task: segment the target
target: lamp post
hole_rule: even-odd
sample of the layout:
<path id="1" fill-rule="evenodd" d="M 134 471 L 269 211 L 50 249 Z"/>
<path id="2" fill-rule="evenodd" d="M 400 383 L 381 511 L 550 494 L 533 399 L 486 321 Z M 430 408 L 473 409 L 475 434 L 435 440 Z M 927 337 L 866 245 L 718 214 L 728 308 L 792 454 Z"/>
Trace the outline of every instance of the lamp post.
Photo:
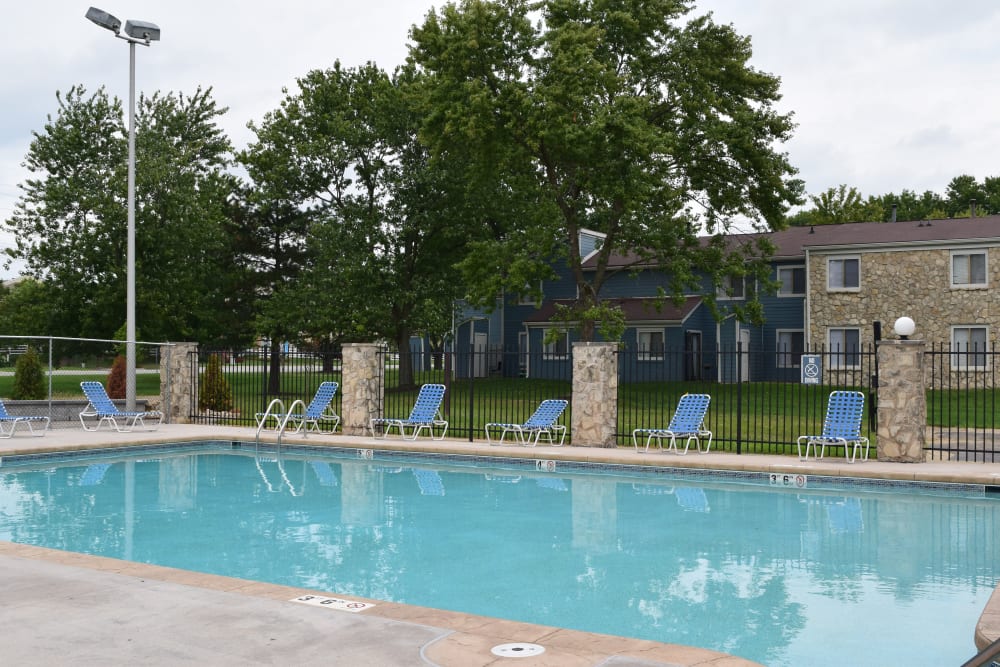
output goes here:
<path id="1" fill-rule="evenodd" d="M 85 17 L 98 25 L 113 32 L 115 36 L 128 42 L 130 51 L 129 74 L 129 109 L 127 199 L 127 272 L 126 337 L 126 409 L 130 411 L 135 410 L 136 384 L 135 311 L 136 296 L 135 291 L 135 47 L 137 43 L 149 46 L 151 41 L 158 41 L 160 37 L 160 28 L 154 24 L 145 21 L 127 20 L 124 27 L 125 35 L 121 34 L 122 23 L 118 18 L 98 8 L 90 7 L 86 13 Z"/>

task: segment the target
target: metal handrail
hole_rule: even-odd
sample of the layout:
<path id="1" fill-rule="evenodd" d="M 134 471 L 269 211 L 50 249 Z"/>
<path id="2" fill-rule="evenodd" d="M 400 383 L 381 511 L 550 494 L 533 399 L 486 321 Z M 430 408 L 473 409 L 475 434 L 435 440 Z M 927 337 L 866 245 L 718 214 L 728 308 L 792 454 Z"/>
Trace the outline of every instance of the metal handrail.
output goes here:
<path id="1" fill-rule="evenodd" d="M 297 406 L 304 415 L 306 408 L 304 401 L 300 399 L 296 399 L 286 411 L 283 401 L 279 398 L 275 398 L 269 404 L 258 425 L 255 438 L 255 445 L 259 448 L 260 438 L 260 434 L 267 422 L 269 418 L 277 418 L 282 417 L 276 430 L 277 434 L 277 444 L 279 448 L 281 444 L 281 439 L 294 412 Z M 303 419 L 293 433 L 300 433 L 305 423 Z"/>

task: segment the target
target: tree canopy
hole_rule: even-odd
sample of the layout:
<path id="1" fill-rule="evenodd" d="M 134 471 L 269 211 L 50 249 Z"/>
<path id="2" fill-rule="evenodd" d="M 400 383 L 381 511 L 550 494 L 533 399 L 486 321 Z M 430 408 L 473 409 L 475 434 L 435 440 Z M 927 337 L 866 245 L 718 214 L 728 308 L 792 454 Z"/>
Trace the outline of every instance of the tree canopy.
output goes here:
<path id="1" fill-rule="evenodd" d="M 390 75 L 373 64 L 346 69 L 337 64 L 331 70 L 310 72 L 298 81 L 299 92 L 287 94 L 279 109 L 268 114 L 256 129 L 257 139 L 240 157 L 259 190 L 256 198 L 272 208 L 281 201 L 304 216 L 301 241 L 309 249 L 296 280 L 272 281 L 273 291 L 261 314 L 272 327 L 297 327 L 298 334 L 314 341 L 381 338 L 394 342 L 399 351 L 401 384 L 412 382 L 408 340 L 414 334 L 440 335 L 451 327 L 451 303 L 462 294 L 454 265 L 463 256 L 468 229 L 460 213 L 462 198 L 455 195 L 461 174 L 449 164 L 431 164 L 418 136 L 422 82 L 409 70 Z"/>
<path id="2" fill-rule="evenodd" d="M 686 0 L 503 0 L 464 0 L 431 12 L 412 32 L 411 62 L 429 78 L 423 134 L 438 161 L 448 161 L 457 151 L 467 160 L 471 184 L 492 184 L 498 200 L 519 217 L 499 221 L 483 211 L 479 219 L 493 236 L 474 242 L 463 265 L 473 301 L 491 305 L 498 287 L 520 294 L 551 272 L 550 261 L 562 257 L 580 296 L 563 318 L 578 322 L 583 339 L 591 340 L 599 323 L 612 323 L 607 332 L 613 338 L 621 316 L 601 302 L 601 289 L 613 273 L 643 264 L 660 266 L 671 278 L 663 291 L 675 297 L 692 288 L 702 289 L 697 270 L 714 274 L 719 285 L 724 271 L 742 273 L 762 266 L 743 259 L 760 256 L 765 247 L 699 243 L 699 232 L 724 235 L 736 220 L 763 228 L 782 226 L 788 205 L 798 201 L 802 187 L 787 159 L 775 146 L 791 136 L 792 118 L 773 109 L 780 97 L 778 78 L 750 67 L 750 40 L 704 16 L 688 17 L 692 3 Z M 586 228 L 605 235 L 591 271 L 582 266 L 578 238 Z M 631 266 L 616 269 L 610 261 L 614 255 L 635 257 Z"/>
<path id="3" fill-rule="evenodd" d="M 15 246 L 6 250 L 9 259 L 24 259 L 28 274 L 58 289 L 50 290 L 53 333 L 109 339 L 125 319 L 127 130 L 120 100 L 109 99 L 103 88 L 90 95 L 79 85 L 56 97 L 60 108 L 33 140 L 24 163 L 32 176 L 21 186 L 23 192 L 4 228 L 15 236 Z M 218 276 L 217 261 L 225 244 L 221 225 L 234 178 L 226 174 L 230 143 L 215 121 L 225 110 L 217 107 L 208 89 L 191 94 L 140 96 L 136 118 L 136 271 L 137 317 L 145 334 L 155 339 L 211 339 L 225 335 L 219 328 L 217 291 L 205 288 Z"/>

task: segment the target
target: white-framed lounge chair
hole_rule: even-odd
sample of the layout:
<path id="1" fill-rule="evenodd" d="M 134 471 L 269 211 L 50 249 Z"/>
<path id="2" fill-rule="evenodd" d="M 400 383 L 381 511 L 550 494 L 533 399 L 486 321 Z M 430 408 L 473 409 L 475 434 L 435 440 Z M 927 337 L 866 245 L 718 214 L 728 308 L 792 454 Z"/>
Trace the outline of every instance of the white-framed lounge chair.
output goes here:
<path id="1" fill-rule="evenodd" d="M 638 438 L 640 434 L 646 436 L 645 451 L 647 451 L 652 440 L 656 439 L 662 452 L 664 439 L 669 439 L 668 451 L 672 450 L 679 455 L 687 454 L 691 441 L 695 442 L 699 453 L 708 453 L 713 435 L 705 426 L 705 418 L 711 398 L 708 394 L 688 394 L 681 395 L 676 409 L 667 427 L 662 429 L 635 429 L 632 434 L 634 448 L 638 451 Z M 680 437 L 686 440 L 684 451 L 679 451 L 677 441 Z M 701 448 L 701 439 L 707 437 L 707 442 L 703 452 Z"/>
<path id="2" fill-rule="evenodd" d="M 441 417 L 440 408 L 445 392 L 445 386 L 441 384 L 423 384 L 408 418 L 372 418 L 369 424 L 373 437 L 385 437 L 392 428 L 397 428 L 404 439 L 415 440 L 422 430 L 427 429 L 434 440 L 442 440 L 447 432 L 448 422 Z M 434 427 L 443 427 L 440 436 L 434 436 Z M 413 428 L 412 436 L 407 437 L 406 428 Z"/>
<path id="3" fill-rule="evenodd" d="M 274 412 L 256 413 L 255 418 L 258 428 L 273 420 L 276 429 L 283 423 L 295 425 L 293 433 L 298 433 L 304 429 L 307 433 L 311 431 L 322 431 L 322 424 L 332 423 L 331 432 L 335 431 L 340 422 L 340 417 L 329 408 L 339 387 L 339 383 L 332 381 L 324 381 L 318 387 L 309 405 L 300 413 L 280 413 Z M 295 408 L 297 404 L 293 403 L 291 409 Z"/>
<path id="4" fill-rule="evenodd" d="M 826 446 L 843 446 L 846 460 L 851 463 L 856 461 L 860 448 L 864 447 L 863 460 L 867 460 L 869 449 L 869 439 L 861 435 L 861 427 L 864 409 L 864 393 L 859 391 L 833 391 L 829 396 L 826 414 L 821 435 L 805 435 L 797 437 L 797 447 L 800 460 L 808 460 L 811 447 L 814 458 L 823 459 Z"/>
<path id="5" fill-rule="evenodd" d="M 547 399 L 542 402 L 528 420 L 522 424 L 504 423 L 486 423 L 485 428 L 488 444 L 502 444 L 507 433 L 512 433 L 518 443 L 525 446 L 534 446 L 538 444 L 540 437 L 544 434 L 547 438 L 550 445 L 559 446 L 563 444 L 566 432 L 566 427 L 556 423 L 568 405 L 568 401 L 561 399 Z M 490 429 L 500 430 L 500 438 L 496 443 L 492 442 Z M 559 442 L 555 443 L 555 435 L 559 434 Z"/>
<path id="6" fill-rule="evenodd" d="M 12 415 L 8 413 L 2 400 L 0 400 L 0 438 L 9 438 L 13 436 L 19 424 L 23 424 L 27 426 L 29 433 L 34 436 L 43 436 L 50 425 L 50 418 L 47 416 L 24 416 Z M 34 427 L 36 425 L 40 425 L 41 429 L 37 433 Z"/>
<path id="7" fill-rule="evenodd" d="M 129 432 L 138 427 L 148 430 L 154 430 L 162 423 L 163 414 L 159 411 L 121 411 L 109 398 L 103 385 L 96 381 L 83 381 L 80 386 L 89 402 L 87 407 L 78 414 L 83 428 L 88 431 L 97 431 L 104 423 L 119 432 Z M 97 423 L 92 429 L 87 426 L 86 418 L 97 417 Z M 155 424 L 147 425 L 145 419 L 156 419 Z"/>

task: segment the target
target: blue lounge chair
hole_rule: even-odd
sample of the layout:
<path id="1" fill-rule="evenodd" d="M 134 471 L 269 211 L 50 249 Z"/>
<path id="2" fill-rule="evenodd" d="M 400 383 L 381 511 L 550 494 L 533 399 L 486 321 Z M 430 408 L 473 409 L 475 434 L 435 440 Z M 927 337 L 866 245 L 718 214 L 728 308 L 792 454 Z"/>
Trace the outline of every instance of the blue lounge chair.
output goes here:
<path id="1" fill-rule="evenodd" d="M 550 445 L 559 446 L 563 444 L 566 432 L 566 426 L 555 423 L 563 413 L 568 405 L 568 401 L 560 399 L 549 399 L 543 401 L 527 421 L 522 424 L 500 423 L 488 423 L 485 427 L 487 438 L 489 444 L 503 444 L 504 438 L 508 432 L 513 433 L 517 441 L 523 446 L 536 446 L 544 433 L 547 437 Z M 495 443 L 491 440 L 490 428 L 501 430 L 499 441 Z M 560 434 L 559 443 L 554 442 L 556 433 Z"/>
<path id="2" fill-rule="evenodd" d="M 50 419 L 48 416 L 18 416 L 9 414 L 2 400 L 0 400 L 0 438 L 9 438 L 13 436 L 19 424 L 25 424 L 28 428 L 30 434 L 34 436 L 43 436 L 49 427 Z M 43 428 L 38 432 L 35 431 L 34 424 L 41 424 Z"/>
<path id="3" fill-rule="evenodd" d="M 402 438 L 415 440 L 422 430 L 428 429 L 432 438 L 436 440 L 442 440 L 445 436 L 449 422 L 441 418 L 440 408 L 445 392 L 445 386 L 441 384 L 424 384 L 421 388 L 409 416 L 405 419 L 397 418 L 372 418 L 369 424 L 373 437 L 385 437 L 393 427 L 398 429 Z M 440 436 L 435 437 L 434 432 L 435 427 L 444 427 Z M 406 428 L 414 428 L 411 436 L 407 437 Z M 377 431 L 376 427 L 380 427 L 381 434 Z"/>
<path id="4" fill-rule="evenodd" d="M 663 449 L 662 443 L 664 439 L 669 439 L 668 451 L 672 450 L 678 454 L 686 454 L 692 441 L 696 442 L 698 453 L 708 453 L 713 436 L 712 432 L 705 427 L 704 422 L 711 398 L 709 394 L 683 394 L 670 422 L 665 429 L 635 429 L 632 434 L 634 447 L 638 452 L 638 434 L 646 435 L 645 451 L 648 451 L 651 440 L 656 439 L 661 450 Z M 685 448 L 683 452 L 678 451 L 677 438 L 686 438 Z M 704 436 L 708 438 L 704 452 L 701 448 L 701 440 Z"/>
<path id="5" fill-rule="evenodd" d="M 162 423 L 163 414 L 159 411 L 123 411 L 118 409 L 108 396 L 102 384 L 96 381 L 81 381 L 81 388 L 89 402 L 88 406 L 78 415 L 85 431 L 96 431 L 105 423 L 119 432 L 129 432 L 138 426 L 149 430 L 154 430 Z M 98 421 L 95 427 L 89 429 L 84 418 L 97 417 Z M 157 419 L 154 425 L 146 426 L 145 419 Z"/>
<path id="6" fill-rule="evenodd" d="M 797 443 L 799 458 L 804 461 L 808 459 L 811 446 L 814 458 L 822 459 L 827 445 L 844 447 L 845 457 L 849 463 L 855 462 L 860 448 L 864 446 L 863 460 L 867 459 L 869 451 L 869 440 L 860 434 L 864 408 L 864 394 L 859 391 L 833 391 L 829 396 L 822 434 L 798 436 Z M 817 456 L 817 446 L 820 450 Z M 850 449 L 853 444 L 853 453 Z"/>
<path id="7" fill-rule="evenodd" d="M 335 431 L 340 422 L 340 417 L 329 408 L 339 387 L 338 382 L 326 381 L 320 384 L 312 400 L 302 413 L 290 413 L 276 412 L 256 413 L 255 418 L 259 429 L 273 418 L 277 429 L 283 423 L 295 425 L 293 433 L 297 433 L 305 429 L 306 433 L 310 431 L 322 431 L 321 423 L 332 423 L 331 432 Z M 295 408 L 297 404 L 293 403 L 291 409 Z"/>

